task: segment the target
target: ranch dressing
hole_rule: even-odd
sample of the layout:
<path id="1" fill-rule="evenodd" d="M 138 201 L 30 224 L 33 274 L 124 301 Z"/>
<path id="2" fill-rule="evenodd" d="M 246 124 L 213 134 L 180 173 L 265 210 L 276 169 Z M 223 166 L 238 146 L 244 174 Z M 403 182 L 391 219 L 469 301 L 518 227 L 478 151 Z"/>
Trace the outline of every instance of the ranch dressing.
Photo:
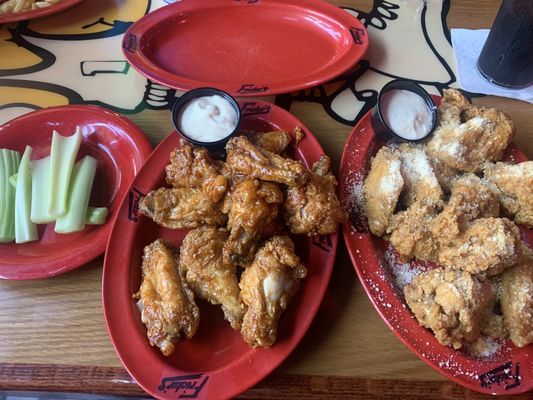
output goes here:
<path id="1" fill-rule="evenodd" d="M 182 133 L 191 139 L 203 142 L 214 142 L 223 139 L 232 133 L 237 125 L 238 121 L 237 113 L 231 104 L 226 99 L 219 95 L 212 95 L 195 98 L 191 100 L 183 106 L 178 119 L 180 129 Z"/>
<path id="2" fill-rule="evenodd" d="M 395 89 L 386 92 L 381 96 L 380 107 L 381 113 L 385 122 L 392 131 L 403 138 L 410 140 L 414 140 L 423 138 L 430 132 L 432 125 L 432 114 L 429 107 L 421 96 L 411 91 L 405 90 Z"/>

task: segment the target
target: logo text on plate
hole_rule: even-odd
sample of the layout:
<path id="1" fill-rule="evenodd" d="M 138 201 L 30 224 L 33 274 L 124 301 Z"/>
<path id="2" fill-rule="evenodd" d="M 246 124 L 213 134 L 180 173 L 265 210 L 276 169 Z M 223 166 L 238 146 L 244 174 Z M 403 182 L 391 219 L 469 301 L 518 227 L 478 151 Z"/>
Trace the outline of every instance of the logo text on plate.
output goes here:
<path id="1" fill-rule="evenodd" d="M 520 364 L 516 363 L 513 371 L 513 363 L 514 362 L 510 361 L 502 365 L 479 376 L 479 380 L 482 388 L 490 388 L 493 384 L 497 384 L 499 386 L 503 385 L 505 390 L 507 390 L 520 386 L 521 377 L 520 374 Z"/>
<path id="2" fill-rule="evenodd" d="M 159 392 L 166 393 L 167 391 L 175 393 L 177 396 L 176 398 L 192 399 L 197 398 L 203 388 L 208 380 L 209 377 L 202 374 L 194 374 L 192 375 L 188 375 L 169 377 L 163 378 L 157 389 Z"/>

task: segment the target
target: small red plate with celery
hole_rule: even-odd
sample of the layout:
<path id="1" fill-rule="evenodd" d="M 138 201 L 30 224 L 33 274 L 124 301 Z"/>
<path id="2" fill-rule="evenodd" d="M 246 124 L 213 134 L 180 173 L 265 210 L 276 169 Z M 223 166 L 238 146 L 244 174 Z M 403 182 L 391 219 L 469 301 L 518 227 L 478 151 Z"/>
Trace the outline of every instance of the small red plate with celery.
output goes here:
<path id="1" fill-rule="evenodd" d="M 0 209 L 0 278 L 21 280 L 51 277 L 79 267 L 103 253 L 120 203 L 130 183 L 151 151 L 151 146 L 142 131 L 126 118 L 100 107 L 80 105 L 70 105 L 45 109 L 24 115 L 0 126 Z"/>

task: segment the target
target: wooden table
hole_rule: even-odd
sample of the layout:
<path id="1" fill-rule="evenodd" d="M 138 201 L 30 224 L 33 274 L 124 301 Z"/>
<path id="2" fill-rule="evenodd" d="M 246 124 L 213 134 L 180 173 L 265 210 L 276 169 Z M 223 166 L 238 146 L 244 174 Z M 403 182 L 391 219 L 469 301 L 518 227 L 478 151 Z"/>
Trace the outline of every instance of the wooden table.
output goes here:
<path id="1" fill-rule="evenodd" d="M 322 306 L 310 330 L 292 355 L 268 378 L 244 394 L 241 398 L 307 398 L 326 399 L 354 397 L 364 399 L 397 398 L 406 399 L 488 398 L 448 381 L 415 356 L 397 339 L 377 314 L 358 281 L 342 241 L 338 250 L 334 273 Z M 103 320 L 101 297 L 101 279 L 103 258 L 101 257 L 75 271 L 45 280 L 0 282 L 0 390 L 35 390 L 114 394 L 143 396 L 144 392 L 139 388 L 123 368 L 110 342 Z M 334 162 L 337 172 L 343 145 L 352 127 L 333 121 L 316 103 L 293 103 L 291 110 L 314 133 Z M 447 21 L 449 27 L 486 28 L 490 26 L 499 6 L 497 1 L 464 0 L 452 2 Z M 533 105 L 524 102 L 494 97 L 477 98 L 474 103 L 502 108 L 512 116 L 518 131 L 516 142 L 529 157 L 533 157 L 533 125 L 530 117 Z M 171 129 L 168 111 L 145 111 L 132 117 L 146 133 L 155 146 Z M 370 1 L 346 1 L 334 2 L 343 6 L 348 5 L 361 10 L 370 10 Z M 531 398 L 531 393 L 513 398 Z"/>

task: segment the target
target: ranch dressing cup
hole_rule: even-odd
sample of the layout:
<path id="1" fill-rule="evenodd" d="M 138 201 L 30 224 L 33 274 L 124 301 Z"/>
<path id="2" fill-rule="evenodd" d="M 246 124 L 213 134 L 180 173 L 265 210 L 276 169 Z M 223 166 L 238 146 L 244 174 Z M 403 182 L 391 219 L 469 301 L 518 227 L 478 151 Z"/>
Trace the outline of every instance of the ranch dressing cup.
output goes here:
<path id="1" fill-rule="evenodd" d="M 183 138 L 195 145 L 204 147 L 211 151 L 218 151 L 223 149 L 228 140 L 236 134 L 239 127 L 241 115 L 239 106 L 233 97 L 221 90 L 213 88 L 199 88 L 187 92 L 177 100 L 172 109 L 172 120 L 176 130 Z"/>
<path id="2" fill-rule="evenodd" d="M 395 138 L 401 141 L 412 142 L 419 142 L 428 138 L 435 128 L 437 123 L 437 109 L 430 95 L 419 85 L 411 81 L 399 80 L 393 80 L 385 85 L 382 89 L 378 97 L 377 103 L 372 112 L 371 119 L 371 124 L 377 136 L 384 140 Z"/>

